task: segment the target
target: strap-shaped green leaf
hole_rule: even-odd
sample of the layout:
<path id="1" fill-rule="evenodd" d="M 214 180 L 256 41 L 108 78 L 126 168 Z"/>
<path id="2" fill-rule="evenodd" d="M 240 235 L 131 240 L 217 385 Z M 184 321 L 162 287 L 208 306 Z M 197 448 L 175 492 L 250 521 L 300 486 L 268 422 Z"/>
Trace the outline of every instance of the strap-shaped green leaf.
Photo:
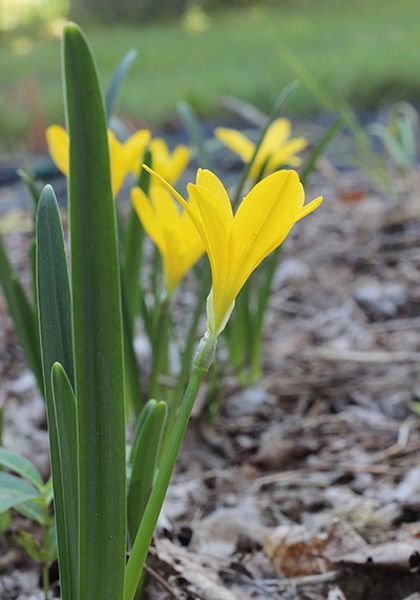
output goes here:
<path id="1" fill-rule="evenodd" d="M 148 404 L 152 403 L 144 419 L 140 419 L 141 426 L 137 428 L 135 441 L 133 445 L 130 460 L 132 468 L 130 483 L 127 501 L 128 521 L 128 527 L 131 541 L 134 541 L 141 520 L 152 488 L 158 459 L 160 446 L 167 413 L 166 403 L 151 400 Z"/>
<path id="2" fill-rule="evenodd" d="M 201 168 L 206 168 L 214 170 L 214 164 L 211 156 L 206 146 L 206 138 L 202 127 L 196 115 L 191 106 L 188 102 L 183 101 L 177 104 L 177 109 L 182 121 L 182 123 L 187 132 L 195 148 L 197 156 L 198 162 Z"/>
<path id="3" fill-rule="evenodd" d="M 0 472 L 0 513 L 22 502 L 35 498 L 41 498 L 40 494 L 37 491 L 32 484 L 25 480 L 10 474 L 4 472 Z"/>
<path id="4" fill-rule="evenodd" d="M 24 516 L 37 522 L 42 525 L 47 525 L 45 511 L 43 507 L 37 499 L 34 500 L 29 500 L 18 504 L 14 506 L 15 510 Z M 48 517 L 48 521 L 51 519 Z"/>
<path id="5" fill-rule="evenodd" d="M 0 237 L 0 283 L 5 297 L 9 312 L 13 320 L 17 335 L 21 344 L 30 368 L 34 374 L 39 388 L 43 395 L 43 387 L 42 368 L 37 325 L 34 311 L 19 280 L 12 267 L 8 259 L 1 235 Z"/>
<path id="6" fill-rule="evenodd" d="M 38 488 L 42 486 L 43 482 L 40 473 L 30 461 L 19 454 L 7 449 L 3 447 L 0 447 L 0 465 L 8 469 L 12 470 L 20 476 L 25 478 L 35 485 Z"/>
<path id="7" fill-rule="evenodd" d="M 114 73 L 105 94 L 105 103 L 107 120 L 109 121 L 115 109 L 117 98 L 122 84 L 133 62 L 137 56 L 137 51 L 134 49 L 129 50 L 119 64 Z"/>
<path id="8" fill-rule="evenodd" d="M 59 565 L 63 600 L 75 597 L 77 586 L 77 500 L 75 506 L 65 506 L 70 499 L 68 487 L 70 474 L 65 469 L 65 459 L 62 455 L 59 436 L 59 424 L 56 414 L 51 378 L 51 369 L 56 362 L 60 362 L 69 374 L 70 378 L 74 382 L 73 350 L 71 316 L 71 299 L 63 233 L 58 205 L 52 187 L 47 185 L 42 192 L 38 206 L 36 226 L 37 252 L 37 274 L 38 306 L 46 406 L 49 436 L 59 554 Z M 71 414 L 64 425 L 73 436 L 77 426 L 76 415 Z M 77 457 L 75 451 L 72 459 L 76 469 Z M 76 510 L 76 518 L 72 517 L 72 510 Z"/>
<path id="9" fill-rule="evenodd" d="M 65 27 L 63 51 L 66 107 L 70 147 L 69 202 L 75 371 L 78 414 L 79 476 L 79 600 L 117 600 L 123 597 L 126 536 L 124 381 L 119 265 L 118 260 L 115 210 L 111 187 L 109 155 L 105 113 L 96 67 L 86 39 L 80 29 L 74 23 Z"/>
<path id="10" fill-rule="evenodd" d="M 71 384 L 61 364 L 55 363 L 52 368 L 51 375 L 51 382 L 53 398 L 54 427 L 60 464 L 60 474 L 53 473 L 54 499 L 57 519 L 58 556 L 59 554 L 62 595 L 63 600 L 71 600 L 77 596 L 78 578 L 78 472 L 77 431 L 77 412 L 76 401 Z M 60 478 L 59 485 L 55 485 L 58 476 Z M 63 574 L 65 578 L 65 589 L 63 589 Z"/>

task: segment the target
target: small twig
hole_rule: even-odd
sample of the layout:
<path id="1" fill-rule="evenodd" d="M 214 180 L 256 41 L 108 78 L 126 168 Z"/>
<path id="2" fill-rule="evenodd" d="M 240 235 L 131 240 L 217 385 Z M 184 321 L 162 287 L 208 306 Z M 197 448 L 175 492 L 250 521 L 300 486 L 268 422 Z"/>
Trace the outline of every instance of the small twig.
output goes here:
<path id="1" fill-rule="evenodd" d="M 177 600 L 182 600 L 181 596 L 174 590 L 160 574 L 147 564 L 143 567 L 147 574 L 154 578 L 171 596 Z"/>
<path id="2" fill-rule="evenodd" d="M 295 577 L 278 579 L 256 580 L 257 583 L 264 585 L 280 587 L 300 586 L 309 585 L 316 585 L 322 583 L 333 582 L 338 578 L 340 571 L 338 570 L 334 570 L 323 573 L 311 575 L 299 576 Z"/>

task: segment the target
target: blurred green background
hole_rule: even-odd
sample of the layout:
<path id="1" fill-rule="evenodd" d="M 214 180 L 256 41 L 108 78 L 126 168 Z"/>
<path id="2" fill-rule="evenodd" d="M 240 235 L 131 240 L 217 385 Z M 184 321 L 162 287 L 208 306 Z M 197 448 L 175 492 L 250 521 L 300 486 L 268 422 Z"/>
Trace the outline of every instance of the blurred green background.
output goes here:
<path id="1" fill-rule="evenodd" d="M 96 55 L 104 86 L 122 57 L 132 47 L 140 52 L 124 85 L 117 113 L 135 126 L 170 125 L 176 123 L 176 103 L 180 100 L 188 100 L 203 118 L 222 114 L 219 97 L 228 93 L 267 111 L 284 86 L 297 76 L 292 63 L 300 65 L 324 90 L 324 105 L 332 98 L 345 99 L 356 109 L 371 109 L 395 100 L 405 99 L 418 104 L 420 99 L 419 36 L 420 8 L 418 0 L 285 0 L 261 2 L 244 0 L 71 0 L 0 0 L 0 148 L 4 151 L 20 149 L 42 149 L 46 124 L 63 123 L 59 38 L 64 24 L 71 17 L 80 23 L 88 35 Z M 322 100 L 304 82 L 286 107 L 289 115 L 309 115 L 322 109 Z"/>

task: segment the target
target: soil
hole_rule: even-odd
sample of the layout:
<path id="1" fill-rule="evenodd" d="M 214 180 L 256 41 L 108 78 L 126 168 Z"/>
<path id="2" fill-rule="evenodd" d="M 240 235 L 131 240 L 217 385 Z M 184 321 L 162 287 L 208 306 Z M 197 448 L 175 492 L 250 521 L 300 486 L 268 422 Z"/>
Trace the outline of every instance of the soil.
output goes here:
<path id="1" fill-rule="evenodd" d="M 274 599 L 279 600 L 410 600 L 420 599 L 420 416 L 420 182 L 416 173 L 403 177 L 390 170 L 392 185 L 386 190 L 355 169 L 338 169 L 324 158 L 306 190 L 308 200 L 321 193 L 325 199 L 320 208 L 297 225 L 284 245 L 268 307 L 263 378 L 251 388 L 241 388 L 235 375 L 227 370 L 222 408 L 214 428 L 208 428 L 200 408 L 205 404 L 206 386 L 191 422 L 163 510 L 148 563 L 147 598 L 152 600 L 181 599 L 222 600 Z M 0 401 L 4 409 L 3 444 L 31 458 L 46 478 L 49 469 L 44 407 L 26 365 L 2 297 L 0 301 Z M 15 532 L 23 527 L 36 533 L 31 522 L 15 515 L 10 529 L 0 536 L 0 599 L 5 600 L 43 599 L 39 584 L 40 567 L 15 543 Z M 27 217 L 8 205 L 1 222 L 10 256 L 24 283 L 28 283 L 27 253 L 30 241 Z M 176 299 L 180 312 L 186 307 L 181 290 Z M 3 187 L 0 202 L 14 190 Z M 137 345 L 147 352 L 139 330 Z M 52 581 L 51 594 L 59 594 L 58 584 Z"/>

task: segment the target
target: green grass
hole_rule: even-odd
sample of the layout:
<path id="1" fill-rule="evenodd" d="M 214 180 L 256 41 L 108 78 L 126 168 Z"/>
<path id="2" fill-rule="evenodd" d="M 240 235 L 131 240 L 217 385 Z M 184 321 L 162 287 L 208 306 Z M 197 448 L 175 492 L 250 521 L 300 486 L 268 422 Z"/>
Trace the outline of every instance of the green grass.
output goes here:
<path id="1" fill-rule="evenodd" d="M 189 100 L 200 115 L 207 116 L 219 113 L 218 99 L 221 94 L 232 94 L 267 110 L 283 87 L 295 76 L 286 59 L 284 50 L 289 49 L 315 78 L 333 95 L 346 99 L 355 107 L 371 107 L 385 101 L 405 99 L 415 102 L 420 96 L 420 78 L 418 42 L 418 1 L 412 0 L 300 0 L 277 7 L 258 7 L 221 13 L 209 17 L 207 30 L 197 33 L 186 30 L 182 23 L 146 26 L 110 26 L 88 23 L 84 26 L 96 54 L 103 81 L 108 82 L 114 69 L 125 52 L 134 46 L 140 53 L 123 88 L 118 113 L 134 119 L 137 123 L 152 126 L 173 119 L 178 100 Z M 0 84 L 2 92 L 0 103 L 0 128 L 3 148 L 27 137 L 28 128 L 38 122 L 43 112 L 48 123 L 63 122 L 61 94 L 60 53 L 58 40 L 33 40 L 30 54 L 20 54 L 12 49 L 26 46 L 27 41 L 9 39 L 8 43 L 0 44 Z M 302 85 L 288 104 L 287 111 L 296 114 L 308 113 L 319 108 L 319 101 Z M 34 107 L 33 92 L 27 90 L 29 80 L 34 81 L 38 96 Z"/>

